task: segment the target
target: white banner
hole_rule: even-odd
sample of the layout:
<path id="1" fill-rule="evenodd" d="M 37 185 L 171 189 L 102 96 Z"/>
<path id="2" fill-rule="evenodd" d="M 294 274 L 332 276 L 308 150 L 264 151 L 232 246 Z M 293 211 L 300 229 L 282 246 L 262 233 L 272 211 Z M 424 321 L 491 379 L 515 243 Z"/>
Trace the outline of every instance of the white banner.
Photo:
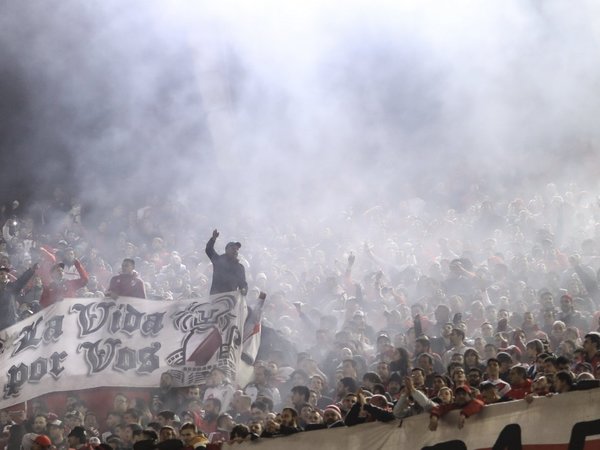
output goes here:
<path id="1" fill-rule="evenodd" d="M 491 449 L 506 450 L 600 450 L 600 388 L 549 397 L 537 398 L 530 404 L 522 400 L 487 406 L 478 414 L 467 419 L 463 429 L 457 429 L 458 411 L 454 411 L 440 419 L 437 431 L 428 430 L 429 414 L 423 414 L 391 423 L 370 423 L 348 428 L 338 428 L 300 433 L 294 435 L 261 440 L 258 447 L 253 443 L 245 443 L 235 448 L 250 448 L 298 450 L 309 448 L 317 448 L 346 450 L 352 449 L 387 450 L 405 449 L 410 450 L 432 449 L 439 450 L 486 450 Z"/>
<path id="2" fill-rule="evenodd" d="M 209 302 L 201 302 L 197 300 L 157 301 L 121 297 L 117 300 L 80 298 L 66 299 L 0 332 L 0 373 L 3 378 L 3 394 L 0 404 L 1 409 L 50 392 L 93 388 L 102 386 L 115 387 L 158 387 L 162 372 L 169 372 L 178 386 L 202 384 L 213 367 L 221 367 L 233 381 L 242 351 L 243 326 L 247 312 L 245 300 L 236 292 L 212 296 Z"/>

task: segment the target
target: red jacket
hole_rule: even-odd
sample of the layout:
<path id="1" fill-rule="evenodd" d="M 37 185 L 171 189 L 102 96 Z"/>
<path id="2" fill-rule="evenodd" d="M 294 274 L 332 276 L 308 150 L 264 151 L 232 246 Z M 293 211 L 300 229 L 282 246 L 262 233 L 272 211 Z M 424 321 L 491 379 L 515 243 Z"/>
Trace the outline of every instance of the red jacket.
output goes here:
<path id="1" fill-rule="evenodd" d="M 449 404 L 440 405 L 432 409 L 430 415 L 437 417 L 441 417 L 443 416 L 452 410 L 461 409 L 460 414 L 466 417 L 469 417 L 481 411 L 485 405 L 482 401 L 477 399 L 473 399 L 461 408 L 461 407 L 453 403 Z"/>
<path id="2" fill-rule="evenodd" d="M 592 367 L 593 373 L 597 379 L 598 378 L 600 377 L 600 351 L 599 351 L 591 358 L 590 359 L 586 353 L 585 358 L 585 362 L 589 363 Z"/>
<path id="3" fill-rule="evenodd" d="M 531 393 L 532 380 L 526 379 L 524 382 L 518 385 L 511 385 L 511 389 L 508 393 L 506 397 L 512 400 L 518 400 L 522 399 L 527 395 Z"/>
<path id="4" fill-rule="evenodd" d="M 111 277 L 109 291 L 119 296 L 141 298 L 146 298 L 145 287 L 143 281 L 137 277 L 137 272 L 132 274 L 122 274 Z"/>
<path id="5" fill-rule="evenodd" d="M 85 269 L 78 260 L 75 260 L 74 264 L 81 278 L 73 280 L 63 280 L 59 282 L 53 281 L 46 285 L 44 287 L 40 301 L 40 305 L 45 308 L 59 301 L 61 301 L 65 298 L 75 297 L 79 289 L 87 285 L 88 281 L 88 275 Z"/>

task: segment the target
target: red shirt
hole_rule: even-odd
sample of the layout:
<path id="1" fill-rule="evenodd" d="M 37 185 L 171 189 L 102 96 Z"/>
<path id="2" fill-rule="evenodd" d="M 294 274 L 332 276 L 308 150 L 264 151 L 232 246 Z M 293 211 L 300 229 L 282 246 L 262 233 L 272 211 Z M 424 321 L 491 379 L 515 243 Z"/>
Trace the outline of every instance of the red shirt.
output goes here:
<path id="1" fill-rule="evenodd" d="M 449 411 L 457 409 L 461 409 L 460 414 L 466 417 L 469 417 L 479 412 L 484 408 L 485 404 L 481 400 L 477 399 L 473 399 L 466 404 L 462 408 L 457 405 L 453 403 L 449 404 L 440 405 L 432 409 L 430 415 L 432 416 L 441 417 L 449 412 Z"/>
<path id="2" fill-rule="evenodd" d="M 523 383 L 516 385 L 511 384 L 511 389 L 508 393 L 506 397 L 512 400 L 516 400 L 523 399 L 527 395 L 531 393 L 531 388 L 532 382 L 530 379 L 526 379 Z"/>
<path id="3" fill-rule="evenodd" d="M 146 298 L 145 289 L 143 281 L 137 277 L 137 274 L 122 274 L 112 277 L 110 281 L 109 291 L 116 294 L 118 296 L 141 298 Z"/>
<path id="4" fill-rule="evenodd" d="M 53 304 L 66 298 L 76 297 L 77 291 L 88 283 L 88 275 L 86 271 L 78 260 L 75 260 L 74 264 L 80 276 L 80 279 L 70 280 L 63 280 L 59 282 L 53 281 L 46 285 L 44 287 L 40 301 L 40 305 L 44 308 Z"/>

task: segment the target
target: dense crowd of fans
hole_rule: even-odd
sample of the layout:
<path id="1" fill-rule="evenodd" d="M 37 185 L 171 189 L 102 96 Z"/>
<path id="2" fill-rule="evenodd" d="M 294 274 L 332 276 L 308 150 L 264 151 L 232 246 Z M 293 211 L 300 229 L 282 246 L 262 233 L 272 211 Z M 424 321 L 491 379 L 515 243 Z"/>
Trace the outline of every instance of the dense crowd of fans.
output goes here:
<path id="1" fill-rule="evenodd" d="M 459 428 L 490 403 L 520 400 L 531 402 L 538 397 L 597 387 L 600 379 L 600 205 L 594 196 L 571 185 L 563 192 L 549 184 L 543 192 L 495 203 L 483 197 L 466 199 L 461 211 L 432 209 L 421 201 L 402 202 L 392 207 L 377 206 L 363 212 L 345 211 L 330 222 L 312 222 L 293 215 L 279 228 L 248 218 L 237 241 L 225 246 L 243 268 L 218 261 L 214 248 L 219 232 L 202 231 L 214 228 L 207 218 L 174 203 L 149 202 L 146 206 L 117 205 L 99 221 L 87 220 L 81 206 L 58 190 L 50 205 L 24 210 L 17 201 L 3 207 L 3 239 L 0 243 L 0 327 L 4 328 L 66 297 L 135 296 L 158 302 L 208 297 L 214 270 L 238 270 L 235 285 L 263 315 L 264 343 L 254 364 L 253 380 L 245 386 L 236 385 L 221 369 L 213 369 L 205 386 L 174 387 L 167 373 L 147 403 L 120 393 L 114 396 L 110 414 L 100 418 L 72 393 L 64 411 L 48 411 L 41 399 L 27 416 L 16 417 L 3 410 L 0 417 L 9 450 L 55 446 L 60 450 L 85 446 L 135 450 L 194 448 L 220 443 L 272 437 L 374 421 L 388 422 L 419 414 L 428 415 L 432 433 L 450 410 L 460 410 Z M 269 294 L 266 302 L 255 302 L 262 290 Z"/>

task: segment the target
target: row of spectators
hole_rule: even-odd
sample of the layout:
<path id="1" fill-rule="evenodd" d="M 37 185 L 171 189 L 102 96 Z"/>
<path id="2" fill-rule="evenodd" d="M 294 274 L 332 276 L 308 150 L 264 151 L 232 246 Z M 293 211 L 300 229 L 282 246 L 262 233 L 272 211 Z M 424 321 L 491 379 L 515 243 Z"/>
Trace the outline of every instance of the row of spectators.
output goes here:
<path id="1" fill-rule="evenodd" d="M 257 362 L 254 371 L 254 380 L 243 389 L 235 389 L 220 369 L 213 369 L 206 385 L 175 388 L 168 373 L 163 374 L 160 387 L 153 393 L 149 405 L 141 398 L 128 397 L 125 393 L 117 393 L 112 399 L 112 407 L 106 417 L 100 418 L 75 393 L 67 396 L 66 407 L 69 411 L 61 417 L 49 411 L 41 398 L 33 402 L 29 418 L 22 410 L 17 417 L 7 411 L 0 412 L 0 425 L 4 430 L 8 449 L 40 450 L 33 443 L 58 450 L 100 448 L 104 450 L 175 450 L 199 448 L 218 448 L 224 444 L 290 435 L 300 432 L 351 426 L 375 421 L 390 422 L 421 414 L 429 416 L 431 432 L 435 432 L 439 423 L 449 411 L 459 410 L 458 428 L 464 427 L 469 417 L 496 403 L 523 400 L 531 404 L 537 397 L 567 394 L 572 391 L 600 388 L 600 380 L 594 378 L 588 366 L 578 367 L 565 356 L 554 357 L 537 338 L 527 344 L 527 353 L 533 361 L 532 365 L 515 364 L 508 353 L 500 352 L 497 357 L 488 358 L 482 369 L 455 358 L 443 374 L 433 371 L 433 360 L 437 354 L 421 353 L 413 366 L 409 363 L 407 376 L 402 377 L 399 371 L 390 371 L 393 361 L 380 360 L 373 371 L 369 371 L 358 377 L 353 359 L 343 360 L 344 371 L 333 389 L 328 389 L 326 379 L 320 373 L 310 376 L 301 369 L 294 371 L 287 381 L 273 375 L 277 371 L 274 363 Z M 600 333 L 591 331 L 585 337 L 582 359 L 600 360 Z M 461 329 L 455 329 L 453 335 L 463 339 Z M 283 400 L 281 394 L 293 386 Z"/>

